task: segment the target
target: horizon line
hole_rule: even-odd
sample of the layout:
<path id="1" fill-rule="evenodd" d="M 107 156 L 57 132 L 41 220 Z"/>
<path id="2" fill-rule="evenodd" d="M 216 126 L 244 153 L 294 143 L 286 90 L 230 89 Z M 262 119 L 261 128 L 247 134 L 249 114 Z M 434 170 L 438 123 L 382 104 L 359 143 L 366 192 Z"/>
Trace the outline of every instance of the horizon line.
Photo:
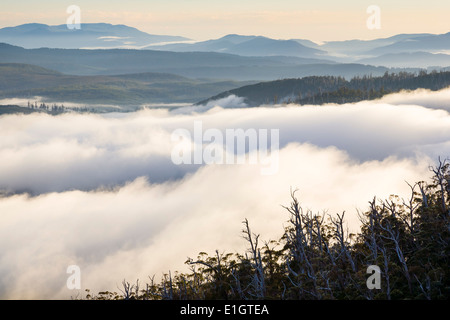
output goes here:
<path id="1" fill-rule="evenodd" d="M 442 33 L 433 33 L 427 32 L 419 33 L 415 32 L 409 33 L 405 32 L 401 33 L 394 33 L 389 36 L 381 37 L 375 37 L 370 39 L 354 38 L 349 38 L 345 40 L 323 40 L 319 41 L 306 38 L 299 37 L 289 38 L 272 38 L 268 36 L 260 34 L 259 35 L 253 34 L 243 34 L 232 32 L 234 33 L 225 33 L 217 38 L 208 38 L 200 40 L 193 39 L 186 36 L 180 35 L 171 34 L 153 33 L 149 33 L 137 27 L 132 26 L 125 24 L 117 24 L 106 22 L 83 22 L 79 25 L 101 25 L 122 26 L 134 29 L 149 35 L 166 36 L 181 37 L 191 41 L 200 42 L 209 40 L 213 40 L 220 39 L 224 37 L 234 35 L 238 36 L 259 37 L 264 37 L 269 39 L 278 40 L 307 40 L 312 42 L 318 45 L 322 45 L 326 43 L 333 42 L 358 41 L 371 41 L 383 39 L 387 39 L 395 36 L 402 35 L 444 35 L 450 33 L 450 31 Z M 51 27 L 61 27 L 67 24 L 51 24 L 36 22 L 31 22 L 29 23 L 24 23 L 12 26 L 7 26 L 1 27 L 0 25 L 0 30 L 8 28 L 15 28 L 27 25 L 39 25 Z M 75 32 L 78 30 L 69 30 Z"/>

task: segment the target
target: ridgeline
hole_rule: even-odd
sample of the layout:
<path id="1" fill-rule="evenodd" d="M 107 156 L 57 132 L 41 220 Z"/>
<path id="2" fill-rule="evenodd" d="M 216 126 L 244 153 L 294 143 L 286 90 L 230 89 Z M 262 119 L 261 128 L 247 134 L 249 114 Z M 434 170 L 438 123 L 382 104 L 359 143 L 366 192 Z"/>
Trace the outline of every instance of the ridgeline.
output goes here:
<path id="1" fill-rule="evenodd" d="M 259 106 L 263 104 L 292 103 L 303 105 L 308 104 L 317 105 L 327 103 L 335 103 L 339 104 L 355 102 L 380 98 L 387 94 L 398 92 L 404 90 L 415 90 L 420 88 L 434 90 L 439 90 L 450 86 L 450 71 L 433 71 L 429 74 L 424 70 L 417 74 L 405 72 L 391 73 L 386 72 L 383 76 L 377 77 L 368 76 L 354 77 L 349 81 L 342 77 L 328 76 L 313 76 L 295 79 L 287 79 L 258 83 L 223 92 L 215 96 L 197 103 L 201 105 L 233 95 L 244 98 L 244 102 L 251 107 Z"/>

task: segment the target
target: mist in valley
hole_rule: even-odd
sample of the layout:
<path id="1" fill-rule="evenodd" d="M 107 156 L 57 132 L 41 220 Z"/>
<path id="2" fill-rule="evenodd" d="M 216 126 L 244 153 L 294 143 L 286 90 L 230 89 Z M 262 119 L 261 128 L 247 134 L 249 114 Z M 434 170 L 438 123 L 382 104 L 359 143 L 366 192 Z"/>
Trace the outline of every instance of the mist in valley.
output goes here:
<path id="1" fill-rule="evenodd" d="M 155 275 L 159 277 L 165 272 L 185 269 L 184 261 L 202 251 L 211 253 L 215 250 L 237 252 L 246 245 L 241 236 L 242 222 L 246 217 L 263 240 L 279 239 L 288 216 L 282 206 L 290 204 L 290 189 L 298 189 L 300 204 L 318 214 L 345 213 L 349 230 L 358 231 L 357 210 L 367 210 L 369 201 L 375 197 L 388 198 L 392 193 L 406 198 L 410 191 L 408 184 L 431 177 L 429 166 L 435 164 L 438 157 L 450 154 L 450 89 L 434 92 L 421 90 L 391 94 L 381 99 L 350 104 L 314 106 L 281 105 L 246 108 L 240 97 L 231 97 L 201 106 L 188 105 L 180 108 L 147 108 L 138 112 L 94 114 L 68 113 L 56 116 L 46 114 L 4 115 L 0 117 L 0 158 L 5 160 L 0 163 L 0 251 L 0 298 L 69 298 L 78 294 L 66 288 L 67 266 L 78 265 L 82 272 L 82 291 L 87 288 L 93 291 L 116 290 L 123 279 L 133 281 Z M 271 175 L 261 175 L 261 164 L 219 164 L 175 165 L 170 157 L 176 143 L 170 138 L 177 128 L 192 131 L 195 121 L 200 121 L 205 129 L 216 129 L 223 132 L 228 129 L 279 129 L 278 171 Z"/>

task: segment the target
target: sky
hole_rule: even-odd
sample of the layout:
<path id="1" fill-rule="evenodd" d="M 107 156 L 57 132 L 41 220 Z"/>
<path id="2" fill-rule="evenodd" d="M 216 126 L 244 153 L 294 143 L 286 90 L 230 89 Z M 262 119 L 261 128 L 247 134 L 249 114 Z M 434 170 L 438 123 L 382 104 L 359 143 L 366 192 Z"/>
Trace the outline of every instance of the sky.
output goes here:
<path id="1" fill-rule="evenodd" d="M 65 24 L 69 15 L 66 10 L 69 5 L 78 5 L 81 10 L 81 23 L 102 22 L 116 24 L 125 24 L 152 34 L 175 35 L 187 37 L 194 40 L 203 40 L 216 38 L 229 34 L 261 35 L 279 39 L 308 39 L 316 42 L 337 40 L 360 39 L 372 39 L 390 36 L 401 33 L 446 33 L 450 31 L 450 0 L 398 0 L 394 1 L 382 0 L 371 1 L 351 0 L 342 1 L 328 0 L 305 1 L 291 0 L 230 0 L 226 1 L 206 0 L 130 0 L 126 1 L 110 0 L 89 1 L 85 0 L 39 0 L 2 0 L 0 6 L 0 27 L 4 27 L 36 22 L 52 25 Z M 380 10 L 380 29 L 369 29 L 366 24 L 372 13 L 367 13 L 367 8 L 372 5 L 378 6 Z"/>

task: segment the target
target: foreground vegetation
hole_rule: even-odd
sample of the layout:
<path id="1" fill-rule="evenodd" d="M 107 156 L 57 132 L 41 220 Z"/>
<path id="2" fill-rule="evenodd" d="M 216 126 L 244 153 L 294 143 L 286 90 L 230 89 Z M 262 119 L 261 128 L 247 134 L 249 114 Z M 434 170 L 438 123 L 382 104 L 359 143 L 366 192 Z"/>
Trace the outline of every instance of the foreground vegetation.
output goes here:
<path id="1" fill-rule="evenodd" d="M 203 252 L 195 259 L 189 258 L 186 262 L 190 269 L 188 273 L 166 273 L 158 283 L 152 276 L 144 286 L 138 281 L 132 284 L 124 280 L 120 292 L 100 292 L 92 295 L 87 289 L 86 299 L 146 299 L 150 300 L 171 299 L 209 300 L 222 299 L 343 299 L 387 299 L 448 299 L 450 290 L 449 275 L 449 264 L 450 162 L 439 160 L 437 167 L 430 167 L 433 176 L 429 182 L 420 181 L 410 186 L 412 194 L 407 200 L 394 196 L 384 200 L 371 199 L 367 212 L 358 212 L 362 226 L 358 234 L 349 234 L 345 226 L 344 213 L 333 216 L 317 215 L 300 207 L 295 190 L 291 194 L 292 200 L 289 206 L 285 207 L 289 217 L 288 224 L 279 240 L 261 243 L 260 236 L 252 233 L 248 220 L 243 221 L 243 237 L 249 246 L 245 253 L 221 253 L 217 251 L 212 255 Z M 380 288 L 369 289 L 367 283 L 370 276 L 367 272 L 369 265 L 379 266 Z"/>

